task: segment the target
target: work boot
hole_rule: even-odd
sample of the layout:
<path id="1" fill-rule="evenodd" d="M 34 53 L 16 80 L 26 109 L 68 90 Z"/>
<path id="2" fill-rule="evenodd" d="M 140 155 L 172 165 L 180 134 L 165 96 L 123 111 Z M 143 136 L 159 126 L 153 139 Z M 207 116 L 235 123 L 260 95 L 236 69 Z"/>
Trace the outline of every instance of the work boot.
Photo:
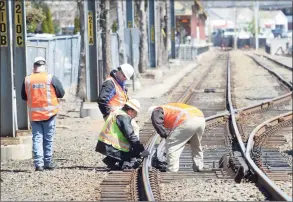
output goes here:
<path id="1" fill-rule="evenodd" d="M 44 171 L 44 167 L 42 166 L 37 166 L 35 169 L 35 171 Z"/>
<path id="2" fill-rule="evenodd" d="M 119 165 L 116 164 L 119 164 L 116 159 L 110 157 L 106 157 L 102 160 L 107 167 L 108 170 L 120 170 L 120 169 Z"/>
<path id="3" fill-rule="evenodd" d="M 122 170 L 133 169 L 133 163 L 132 163 L 128 161 L 124 161 L 122 167 L 121 168 Z"/>
<path id="4" fill-rule="evenodd" d="M 43 167 L 45 168 L 43 169 L 49 170 L 53 170 L 57 167 L 56 166 L 53 162 L 51 162 Z"/>

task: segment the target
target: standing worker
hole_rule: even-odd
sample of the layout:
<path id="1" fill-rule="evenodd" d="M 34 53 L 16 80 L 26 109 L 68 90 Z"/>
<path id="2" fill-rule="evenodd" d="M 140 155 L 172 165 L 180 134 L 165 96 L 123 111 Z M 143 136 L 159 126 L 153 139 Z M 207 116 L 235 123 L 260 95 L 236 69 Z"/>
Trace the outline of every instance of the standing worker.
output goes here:
<path id="1" fill-rule="evenodd" d="M 110 72 L 110 76 L 105 80 L 102 86 L 98 100 L 99 109 L 103 115 L 104 120 L 106 120 L 110 113 L 116 110 L 117 109 L 121 109 L 128 100 L 129 99 L 127 93 L 127 91 L 125 85 L 126 80 L 130 80 L 134 72 L 134 68 L 131 65 L 127 64 L 122 64 L 116 69 L 118 70 L 113 70 Z M 135 133 L 139 138 L 139 127 L 134 119 L 131 121 L 135 131 Z"/>
<path id="2" fill-rule="evenodd" d="M 203 114 L 200 110 L 195 107 L 186 104 L 180 103 L 171 103 L 160 106 L 156 106 L 150 107 L 148 112 L 151 116 L 152 123 L 154 127 L 157 132 L 161 137 L 166 139 L 167 166 L 167 171 L 172 172 L 177 172 L 179 169 L 179 159 L 182 152 L 187 142 L 190 141 L 190 146 L 192 151 L 193 167 L 193 171 L 202 171 L 204 166 L 203 159 L 203 153 L 201 145 L 201 141 L 205 128 L 205 119 Z"/>
<path id="3" fill-rule="evenodd" d="M 32 140 L 33 142 L 33 148 L 35 171 L 42 171 L 45 169 L 52 170 L 56 167 L 52 160 L 53 148 L 53 138 L 55 134 L 56 116 L 59 110 L 59 102 L 57 98 L 62 98 L 65 93 L 63 87 L 61 83 L 56 76 L 46 73 L 46 60 L 42 57 L 36 57 L 34 61 L 33 72 L 31 75 L 26 76 L 24 81 L 22 87 L 21 95 L 23 100 L 27 101 L 28 110 L 33 136 Z"/>
<path id="4" fill-rule="evenodd" d="M 147 156 L 149 151 L 145 150 L 144 152 L 144 146 L 140 142 L 138 138 L 134 133 L 133 127 L 131 123 L 131 120 L 136 117 L 139 112 L 140 108 L 140 104 L 138 100 L 132 99 L 126 102 L 122 109 L 118 109 L 110 114 L 107 118 L 104 126 L 98 137 L 98 142 L 96 147 L 96 151 L 107 156 L 103 161 L 110 169 L 121 168 L 123 169 L 135 167 L 136 162 L 132 162 L 132 159 L 138 157 L 142 151 L 142 156 Z"/>

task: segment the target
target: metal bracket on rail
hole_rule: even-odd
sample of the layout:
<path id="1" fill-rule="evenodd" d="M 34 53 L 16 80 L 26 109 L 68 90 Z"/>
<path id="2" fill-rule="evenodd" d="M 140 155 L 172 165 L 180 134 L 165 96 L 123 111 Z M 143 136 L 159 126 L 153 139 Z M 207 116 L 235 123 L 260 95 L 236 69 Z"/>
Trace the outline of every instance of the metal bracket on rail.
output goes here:
<path id="1" fill-rule="evenodd" d="M 235 156 L 230 156 L 228 160 L 229 164 L 229 168 L 230 166 L 234 171 L 235 172 L 234 179 L 237 183 L 239 183 L 246 177 L 250 170 L 246 162 L 241 153 L 237 151 L 233 153 L 234 155 Z"/>

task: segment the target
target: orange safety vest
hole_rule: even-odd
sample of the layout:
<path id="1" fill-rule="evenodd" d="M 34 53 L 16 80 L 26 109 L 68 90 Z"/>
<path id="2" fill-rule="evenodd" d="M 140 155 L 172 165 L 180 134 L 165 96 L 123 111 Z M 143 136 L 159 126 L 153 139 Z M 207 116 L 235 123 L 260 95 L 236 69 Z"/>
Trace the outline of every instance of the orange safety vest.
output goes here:
<path id="1" fill-rule="evenodd" d="M 204 117 L 203 113 L 197 108 L 196 107 L 181 103 L 170 103 L 168 104 L 160 106 L 163 108 L 164 114 L 164 127 L 170 129 L 174 129 L 181 124 L 186 120 L 193 117 Z"/>
<path id="2" fill-rule="evenodd" d="M 47 120 L 54 115 L 58 113 L 59 110 L 58 105 L 58 101 L 55 90 L 52 84 L 52 75 L 47 73 L 35 73 L 30 75 L 25 78 L 25 88 L 27 96 L 27 103 L 29 115 L 31 121 L 40 121 Z"/>
<path id="3" fill-rule="evenodd" d="M 111 80 L 114 84 L 116 92 L 116 94 L 112 97 L 108 103 L 108 104 L 110 107 L 111 111 L 114 111 L 123 107 L 126 102 L 127 102 L 128 98 L 126 93 L 122 88 L 117 82 L 114 78 L 110 77 L 109 77 L 105 80 Z"/>

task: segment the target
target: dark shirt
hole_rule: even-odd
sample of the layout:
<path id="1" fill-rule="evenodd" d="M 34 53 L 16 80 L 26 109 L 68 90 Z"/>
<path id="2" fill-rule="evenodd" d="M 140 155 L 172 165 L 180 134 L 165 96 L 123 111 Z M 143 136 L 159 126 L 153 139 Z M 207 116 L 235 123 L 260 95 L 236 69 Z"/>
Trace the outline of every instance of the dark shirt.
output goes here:
<path id="1" fill-rule="evenodd" d="M 156 108 L 153 112 L 151 117 L 152 123 L 154 127 L 158 134 L 162 137 L 167 137 L 168 134 L 169 136 L 169 132 L 164 126 L 164 113 L 163 108 L 159 107 L 160 108 Z"/>
<path id="2" fill-rule="evenodd" d="M 57 77 L 53 75 L 51 83 L 55 90 L 55 91 L 57 98 L 63 98 L 63 97 L 65 94 L 65 92 L 61 83 Z M 22 86 L 21 95 L 22 99 L 26 101 L 27 100 L 27 96 L 25 88 L 25 81 L 24 79 Z"/>
<path id="3" fill-rule="evenodd" d="M 115 84 L 110 80 L 106 80 L 102 85 L 102 87 L 98 98 L 98 102 L 99 108 L 104 117 L 108 116 L 110 114 L 111 110 L 111 109 L 108 103 L 116 93 Z M 118 71 L 116 70 L 112 70 L 110 74 L 111 77 L 117 81 L 117 82 L 122 88 L 123 90 L 124 88 L 125 93 L 127 92 L 125 86 L 120 82 L 116 80 L 116 79 L 115 74 Z"/>
<path id="4" fill-rule="evenodd" d="M 141 144 L 138 138 L 135 134 L 133 128 L 131 124 L 131 118 L 128 116 L 122 115 L 118 115 L 116 118 L 116 122 L 120 130 L 129 142 L 130 143 L 132 148 L 136 148 L 140 146 L 137 146 Z"/>

